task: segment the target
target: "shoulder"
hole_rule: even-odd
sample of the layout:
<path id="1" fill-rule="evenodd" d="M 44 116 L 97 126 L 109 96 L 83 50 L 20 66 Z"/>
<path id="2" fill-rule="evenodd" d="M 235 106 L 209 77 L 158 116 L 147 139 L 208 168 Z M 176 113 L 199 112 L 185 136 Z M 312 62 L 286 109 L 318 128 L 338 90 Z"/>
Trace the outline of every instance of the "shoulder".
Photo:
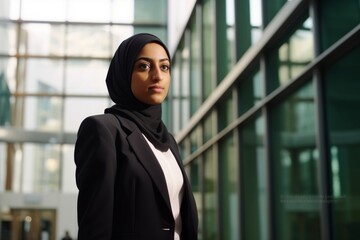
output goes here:
<path id="1" fill-rule="evenodd" d="M 114 115 L 110 114 L 100 114 L 98 115 L 94 115 L 86 117 L 81 123 L 79 128 L 79 132 L 91 130 L 93 132 L 103 132 L 103 133 L 107 132 L 111 133 L 115 132 L 114 130 L 118 129 L 120 125 L 117 119 Z"/>

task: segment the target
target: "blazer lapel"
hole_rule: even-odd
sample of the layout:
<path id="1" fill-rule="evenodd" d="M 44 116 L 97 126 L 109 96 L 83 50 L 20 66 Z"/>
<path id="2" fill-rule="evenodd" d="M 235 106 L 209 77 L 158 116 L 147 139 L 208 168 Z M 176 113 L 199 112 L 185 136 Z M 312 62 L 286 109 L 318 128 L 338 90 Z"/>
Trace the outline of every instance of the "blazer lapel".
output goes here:
<path id="1" fill-rule="evenodd" d="M 148 144 L 144 138 L 139 130 L 135 130 L 127 137 L 129 144 L 130 144 L 139 160 L 149 174 L 158 189 L 168 208 L 171 213 L 171 208 L 167 186 L 164 174 L 159 163 Z"/>

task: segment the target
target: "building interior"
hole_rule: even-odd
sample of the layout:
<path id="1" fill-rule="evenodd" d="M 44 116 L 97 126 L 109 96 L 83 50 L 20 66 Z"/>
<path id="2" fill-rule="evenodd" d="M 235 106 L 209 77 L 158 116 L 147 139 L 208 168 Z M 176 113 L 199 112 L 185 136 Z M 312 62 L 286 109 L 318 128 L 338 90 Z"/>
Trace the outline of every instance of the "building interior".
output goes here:
<path id="1" fill-rule="evenodd" d="M 360 1 L 354 0 L 126 0 L 0 0 L 0 240 L 60 240 L 67 230 L 75 240 L 77 233 L 76 203 L 78 190 L 75 181 L 74 147 L 77 131 L 82 120 L 88 116 L 103 113 L 104 109 L 114 104 L 108 96 L 105 79 L 110 60 L 121 41 L 136 33 L 147 32 L 157 35 L 169 48 L 172 60 L 171 87 L 162 109 L 164 122 L 177 141 L 197 204 L 199 221 L 198 239 L 206 240 L 358 240 L 360 232 L 360 143 Z"/>

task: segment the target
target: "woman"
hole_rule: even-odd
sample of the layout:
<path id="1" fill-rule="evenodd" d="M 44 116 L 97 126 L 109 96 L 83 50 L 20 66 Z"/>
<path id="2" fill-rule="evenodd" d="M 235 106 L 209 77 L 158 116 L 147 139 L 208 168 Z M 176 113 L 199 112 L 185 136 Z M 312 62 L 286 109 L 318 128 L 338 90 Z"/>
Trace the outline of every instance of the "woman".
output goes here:
<path id="1" fill-rule="evenodd" d="M 79 190 L 78 201 L 78 240 L 134 239 L 139 240 L 169 240 L 177 239 L 190 240 L 197 239 L 197 227 L 198 223 L 196 206 L 192 192 L 182 164 L 176 142 L 165 126 L 161 119 L 161 105 L 167 94 L 170 82 L 170 55 L 164 43 L 154 35 L 143 33 L 132 36 L 122 42 L 113 57 L 107 75 L 106 82 L 109 94 L 115 105 L 105 110 L 104 114 L 89 117 L 84 120 L 79 128 L 77 141 L 75 147 L 76 181 Z"/>

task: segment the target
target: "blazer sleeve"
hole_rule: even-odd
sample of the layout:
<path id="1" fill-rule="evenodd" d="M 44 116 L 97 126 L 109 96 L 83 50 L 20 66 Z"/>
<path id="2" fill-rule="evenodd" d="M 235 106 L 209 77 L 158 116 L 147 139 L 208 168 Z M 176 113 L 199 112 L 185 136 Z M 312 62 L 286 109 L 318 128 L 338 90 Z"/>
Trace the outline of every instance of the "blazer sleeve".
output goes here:
<path id="1" fill-rule="evenodd" d="M 82 240 L 103 239 L 101 240 L 111 239 L 112 229 L 114 188 L 116 173 L 116 135 L 114 129 L 111 129 L 111 125 L 107 124 L 104 118 L 88 117 L 81 123 L 78 133 L 78 137 L 75 146 L 74 156 L 76 167 L 76 183 L 79 190 L 78 199 L 78 240 Z"/>

